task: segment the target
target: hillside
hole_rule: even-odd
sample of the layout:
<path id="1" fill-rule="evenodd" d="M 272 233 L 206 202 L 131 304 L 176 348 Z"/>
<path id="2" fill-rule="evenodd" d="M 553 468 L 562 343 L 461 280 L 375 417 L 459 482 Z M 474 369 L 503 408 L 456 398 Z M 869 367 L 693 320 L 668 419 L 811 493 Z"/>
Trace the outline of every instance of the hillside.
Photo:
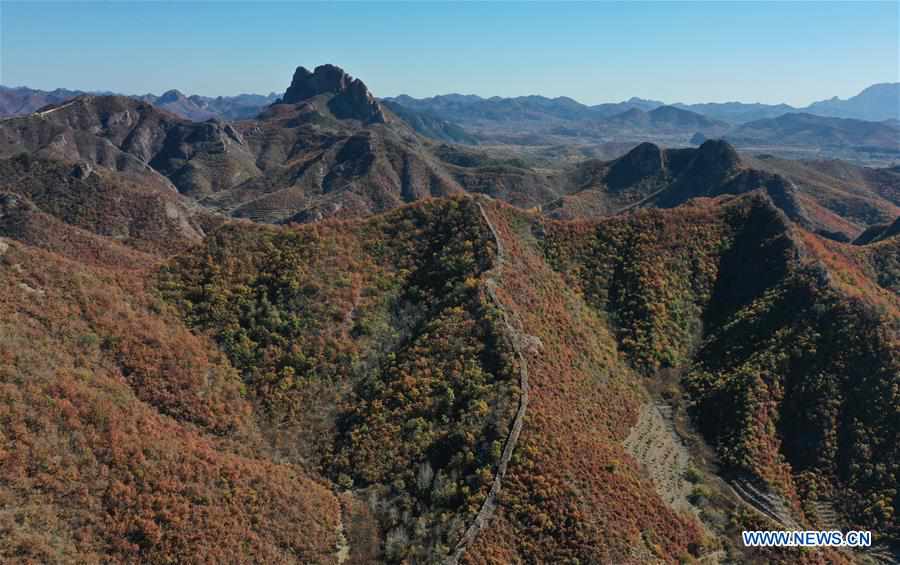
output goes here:
<path id="1" fill-rule="evenodd" d="M 431 139 L 453 143 L 460 143 L 474 145 L 479 142 L 476 138 L 457 125 L 442 119 L 426 111 L 417 111 L 397 103 L 389 101 L 381 102 L 419 134 Z"/>
<path id="2" fill-rule="evenodd" d="M 660 106 L 652 110 L 646 111 L 636 108 L 605 118 L 603 122 L 608 126 L 625 129 L 632 129 L 647 133 L 660 132 L 683 131 L 702 132 L 711 136 L 715 136 L 726 131 L 730 127 L 726 123 L 711 119 L 697 113 L 672 106 Z"/>
<path id="3" fill-rule="evenodd" d="M 6 513 L 0 521 L 0 560 L 5 562 L 64 563 L 207 561 L 259 558 L 275 561 L 325 562 L 336 546 L 341 507 L 335 495 L 300 469 L 272 460 L 242 392 L 241 378 L 209 339 L 192 334 L 152 288 L 152 273 L 159 260 L 39 213 L 25 211 L 25 231 L 8 228 L 22 225 L 22 208 L 0 195 L 0 274 L 5 291 L 0 298 L 0 418 L 3 424 L 0 436 L 0 494 Z M 297 537 L 295 526 L 307 534 Z"/>
<path id="4" fill-rule="evenodd" d="M 895 169 L 863 167 L 839 160 L 787 160 L 764 155 L 744 159 L 750 166 L 781 175 L 795 183 L 809 215 L 816 219 L 829 231 L 842 233 L 851 240 L 868 226 L 889 222 L 900 215 L 900 175 Z"/>
<path id="5" fill-rule="evenodd" d="M 872 266 L 866 271 L 854 265 L 858 252 L 850 246 L 826 242 L 791 226 L 770 206 L 754 198 L 727 205 L 725 214 L 718 216 L 710 202 L 663 213 L 650 211 L 594 225 L 564 223 L 544 225 L 541 231 L 547 256 L 612 324 L 620 345 L 635 365 L 653 380 L 675 369 L 689 399 L 688 411 L 735 481 L 745 472 L 760 478 L 787 499 L 795 514 L 816 522 L 816 500 L 825 500 L 847 520 L 896 535 L 898 525 L 890 508 L 896 504 L 892 470 L 898 459 L 895 445 L 897 405 L 895 390 L 898 375 L 897 340 L 898 298 L 877 272 L 891 272 L 892 267 Z M 877 251 L 867 259 L 877 265 L 892 254 Z M 688 230 L 691 244 L 682 243 Z M 867 435 L 874 428 L 884 433 Z"/>
<path id="6" fill-rule="evenodd" d="M 27 152 L 37 157 L 76 162 L 85 162 L 91 165 L 142 176 L 153 182 L 177 187 L 180 192 L 188 194 L 210 192 L 259 174 L 252 155 L 247 150 L 235 129 L 229 124 L 213 121 L 198 123 L 188 121 L 144 103 L 122 97 L 85 95 L 25 117 L 12 118 L 0 121 L 0 156 L 7 157 Z"/>
<path id="7" fill-rule="evenodd" d="M 71 166 L 59 161 L 39 159 L 23 154 L 16 157 L 0 161 L 0 191 L 26 200 L 55 220 L 148 252 L 170 252 L 183 249 L 202 240 L 204 234 L 202 225 L 208 220 L 203 212 L 193 210 L 189 203 L 168 187 L 153 185 L 140 176 L 132 176 L 102 169 L 95 169 L 84 163 Z"/>
<path id="8" fill-rule="evenodd" d="M 53 205 L 65 192 L 90 190 L 76 183 L 54 198 L 34 188 L 26 194 L 48 210 L 30 212 L 29 231 L 4 230 L 1 276 L 8 277 L 2 342 L 12 445 L 53 447 L 47 452 L 5 447 L 6 469 L 18 469 L 3 495 L 31 525 L 7 527 L 0 554 L 83 563 L 103 554 L 115 561 L 250 555 L 291 562 L 429 561 L 441 555 L 460 562 L 674 560 L 716 555 L 744 559 L 734 536 L 771 518 L 736 490 L 749 476 L 786 505 L 777 518 L 816 525 L 822 499 L 838 509 L 836 520 L 897 537 L 889 479 L 899 458 L 895 452 L 897 357 L 896 236 L 860 247 L 829 243 L 792 226 L 767 198 L 757 194 L 586 222 L 550 220 L 486 199 L 431 200 L 368 219 L 289 227 L 231 223 L 213 229 L 195 249 L 171 258 L 135 239 L 116 244 L 74 199 L 69 209 Z M 720 472 L 704 454 L 689 449 L 684 455 L 698 474 L 678 512 L 658 480 L 623 444 L 652 398 L 683 411 L 712 447 Z M 54 163 L 19 158 L 18 166 L 51 178 Z M 23 217 L 6 202 L 0 228 Z M 102 251 L 93 263 L 73 233 Z M 771 560 L 793 562 L 800 554 L 771 552 Z M 862 407 L 862 399 L 881 399 L 878 411 Z M 747 274 L 764 264 L 766 277 Z"/>

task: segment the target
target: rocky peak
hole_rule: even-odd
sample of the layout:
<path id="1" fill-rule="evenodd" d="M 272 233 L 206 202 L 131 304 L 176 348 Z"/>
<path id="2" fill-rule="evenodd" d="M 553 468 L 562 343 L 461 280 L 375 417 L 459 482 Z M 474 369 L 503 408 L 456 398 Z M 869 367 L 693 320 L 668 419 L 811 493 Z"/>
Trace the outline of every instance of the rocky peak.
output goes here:
<path id="1" fill-rule="evenodd" d="M 696 151 L 694 165 L 703 169 L 716 171 L 724 173 L 730 171 L 734 171 L 740 168 L 741 162 L 740 158 L 734 147 L 725 141 L 718 139 L 708 139 L 702 143 Z"/>
<path id="2" fill-rule="evenodd" d="M 176 102 L 187 98 L 181 92 L 175 89 L 172 89 L 162 94 L 156 101 L 156 103 L 161 104 Z"/>
<path id="3" fill-rule="evenodd" d="M 298 67 L 295 72 L 290 86 L 285 93 L 283 99 L 284 103 L 297 103 L 320 94 L 329 93 L 338 94 L 347 90 L 352 78 L 340 68 L 333 65 L 327 64 L 316 67 L 314 73 L 302 66 Z"/>
<path id="4" fill-rule="evenodd" d="M 606 183 L 611 189 L 615 190 L 627 187 L 639 182 L 643 179 L 658 176 L 664 174 L 665 163 L 663 151 L 654 144 L 646 142 L 640 144 L 614 162 L 606 178 Z"/>
<path id="5" fill-rule="evenodd" d="M 296 69 L 290 86 L 285 93 L 282 102 L 288 104 L 297 104 L 322 94 L 333 95 L 328 102 L 328 109 L 339 119 L 355 119 L 372 123 L 383 123 L 385 119 L 384 113 L 380 105 L 360 79 L 355 79 L 337 66 L 327 64 L 319 66 L 312 72 L 301 66 Z"/>

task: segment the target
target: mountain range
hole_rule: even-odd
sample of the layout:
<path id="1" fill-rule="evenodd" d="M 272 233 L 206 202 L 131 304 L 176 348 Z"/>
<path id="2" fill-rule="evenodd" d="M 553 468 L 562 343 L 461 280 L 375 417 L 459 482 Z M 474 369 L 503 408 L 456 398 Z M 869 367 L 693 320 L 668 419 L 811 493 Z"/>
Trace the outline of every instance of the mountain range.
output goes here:
<path id="1" fill-rule="evenodd" d="M 463 122 L 481 118 L 495 119 L 512 114 L 549 116 L 568 119 L 587 119 L 610 116 L 634 109 L 649 111 L 667 104 L 663 102 L 634 97 L 624 102 L 593 105 L 584 105 L 566 97 L 550 98 L 539 96 L 526 96 L 510 98 L 493 97 L 485 98 L 474 95 L 450 94 L 418 99 L 403 95 L 388 99 L 402 105 L 416 109 L 432 111 L 436 114 Z M 774 117 L 795 112 L 831 117 L 849 118 L 870 121 L 900 120 L 900 83 L 882 83 L 868 87 L 856 95 L 847 99 L 834 98 L 813 103 L 805 107 L 795 107 L 785 104 L 769 104 L 736 102 L 716 103 L 676 103 L 672 106 L 704 115 L 710 118 L 736 124 Z"/>
<path id="2" fill-rule="evenodd" d="M 873 85 L 851 99 L 817 102 L 805 108 L 794 108 L 787 105 L 746 104 L 737 102 L 718 104 L 682 104 L 666 105 L 658 101 L 633 98 L 623 103 L 586 106 L 568 98 L 551 99 L 537 96 L 485 99 L 475 96 L 450 95 L 419 99 L 403 96 L 386 99 L 396 104 L 457 124 L 484 143 L 534 145 L 589 144 L 607 141 L 654 141 L 673 146 L 697 144 L 708 138 L 725 137 L 740 146 L 779 148 L 788 155 L 787 147 L 792 146 L 808 153 L 861 160 L 874 156 L 889 160 L 896 157 L 900 148 L 900 131 L 896 122 L 900 108 L 900 83 Z"/>
<path id="3" fill-rule="evenodd" d="M 707 139 L 724 137 L 738 146 L 793 158 L 836 157 L 864 163 L 889 163 L 900 157 L 900 124 L 897 120 L 900 101 L 900 82 L 874 85 L 848 100 L 833 99 L 815 103 L 800 109 L 784 105 L 746 104 L 742 103 L 666 105 L 660 101 L 632 98 L 624 102 L 587 106 L 565 97 L 551 99 L 540 96 L 505 98 L 455 94 L 418 99 L 403 95 L 385 99 L 381 103 L 418 133 L 431 139 L 458 144 L 551 147 L 559 145 L 594 146 L 649 141 L 669 146 L 698 145 Z M 278 99 L 278 94 L 210 98 L 196 95 L 186 96 L 177 90 L 170 90 L 159 96 L 149 94 L 132 97 L 192 121 L 249 119 L 255 117 Z M 62 89 L 46 92 L 29 89 L 0 87 L 0 115 L 25 115 L 49 104 L 63 102 L 84 93 Z"/>
<path id="4" fill-rule="evenodd" d="M 174 88 L 158 96 L 153 94 L 134 95 L 130 97 L 149 103 L 187 119 L 195 121 L 202 121 L 212 118 L 217 118 L 229 120 L 254 117 L 264 107 L 275 101 L 278 97 L 274 92 L 268 95 L 250 94 L 243 94 L 227 97 L 209 97 L 197 95 L 187 96 Z M 10 87 L 0 86 L 0 117 L 20 116 L 32 113 L 48 105 L 61 103 L 84 94 L 111 95 L 111 92 L 90 92 L 62 89 L 44 91 L 22 87 Z"/>
<path id="5" fill-rule="evenodd" d="M 285 91 L 252 118 L 191 120 L 132 96 L 84 94 L 54 102 L 29 114 L 0 120 L 0 440 L 0 562 L 73 563 L 255 562 L 294 563 L 893 563 L 900 554 L 900 441 L 900 167 L 867 167 L 835 159 L 800 160 L 736 150 L 727 133 L 740 131 L 759 144 L 757 127 L 738 127 L 673 106 L 634 107 L 596 119 L 597 127 L 632 128 L 671 136 L 671 127 L 725 129 L 725 136 L 686 147 L 631 143 L 617 157 L 552 161 L 520 148 L 466 145 L 443 115 L 376 98 L 361 81 L 333 65 L 296 69 Z M 742 530 L 871 530 L 874 546 L 860 550 L 745 547 Z M 531 99 L 513 108 L 499 100 L 484 124 L 530 115 L 545 102 Z M 806 114 L 788 115 L 770 127 L 790 138 L 811 127 Z M 563 127 L 575 105 L 541 109 Z M 848 120 L 812 116 L 836 137 Z"/>
<path id="6" fill-rule="evenodd" d="M 802 196 L 817 210 L 807 227 L 851 239 L 872 224 L 889 220 L 896 209 L 896 189 L 897 175 L 882 171 L 883 187 L 865 185 L 866 203 L 849 206 L 850 196 L 836 206 L 834 199 L 821 199 L 822 191 L 807 190 L 810 170 L 794 168 L 772 181 L 767 164 L 781 161 L 761 159 L 748 166 L 729 144 L 710 140 L 697 149 L 663 149 L 651 144 L 641 145 L 616 162 L 587 160 L 550 169 L 530 165 L 527 159 L 502 157 L 490 151 L 438 142 L 418 134 L 409 122 L 376 99 L 360 81 L 327 64 L 312 71 L 299 69 L 285 95 L 253 120 L 193 122 L 150 104 L 129 97 L 85 95 L 27 116 L 0 121 L 0 155 L 11 157 L 25 150 L 36 157 L 87 163 L 165 185 L 221 213 L 271 222 L 366 215 L 426 197 L 475 192 L 501 198 L 521 207 L 550 206 L 577 216 L 579 208 L 611 214 L 633 205 L 674 206 L 696 196 L 744 192 L 773 184 L 793 193 L 794 209 Z M 868 121 L 864 137 L 841 137 L 842 126 L 856 121 L 786 114 L 761 131 L 752 122 L 725 133 L 747 143 L 764 143 L 772 130 L 787 143 L 803 144 L 802 136 L 815 135 L 824 143 L 859 144 L 878 134 L 878 143 L 891 143 L 891 129 Z M 647 112 L 636 108 L 605 119 L 620 129 L 666 131 L 675 127 L 723 129 L 724 124 L 668 105 Z M 685 188 L 678 180 L 682 166 L 689 167 L 687 177 L 708 179 L 702 189 Z M 861 187 L 837 176 L 825 182 L 845 193 L 857 193 Z M 455 132 L 438 119 L 427 123 L 436 131 Z M 829 123 L 825 134 L 810 128 L 809 121 Z M 674 183 L 670 193 L 659 192 Z"/>

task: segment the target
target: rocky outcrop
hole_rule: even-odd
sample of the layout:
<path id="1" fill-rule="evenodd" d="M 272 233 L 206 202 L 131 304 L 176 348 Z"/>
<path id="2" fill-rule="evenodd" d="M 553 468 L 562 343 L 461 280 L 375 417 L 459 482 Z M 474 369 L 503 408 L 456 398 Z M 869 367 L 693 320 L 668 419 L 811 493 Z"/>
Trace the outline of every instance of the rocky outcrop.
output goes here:
<path id="1" fill-rule="evenodd" d="M 296 69 L 290 86 L 282 99 L 283 104 L 297 104 L 321 95 L 331 95 L 327 108 L 339 119 L 355 119 L 370 123 L 385 123 L 385 115 L 380 105 L 361 80 L 353 78 L 337 66 L 328 64 L 319 66 L 312 72 L 301 66 Z"/>

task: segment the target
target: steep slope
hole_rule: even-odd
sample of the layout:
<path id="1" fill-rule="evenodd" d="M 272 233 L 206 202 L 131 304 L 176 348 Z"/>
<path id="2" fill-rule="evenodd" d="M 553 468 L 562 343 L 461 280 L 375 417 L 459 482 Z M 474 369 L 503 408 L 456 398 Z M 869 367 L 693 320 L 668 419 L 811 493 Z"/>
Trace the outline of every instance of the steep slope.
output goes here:
<path id="1" fill-rule="evenodd" d="M 889 224 L 879 224 L 872 226 L 860 235 L 853 243 L 859 245 L 863 245 L 892 237 L 900 233 L 900 215 L 894 222 Z"/>
<path id="2" fill-rule="evenodd" d="M 328 562 L 334 553 L 341 510 L 336 496 L 297 468 L 273 462 L 254 422 L 250 404 L 243 398 L 238 374 L 208 339 L 193 335 L 145 284 L 147 271 L 155 262 L 145 256 L 124 271 L 121 264 L 94 264 L 67 232 L 42 231 L 34 235 L 61 253 L 50 253 L 20 242 L 0 237 L 0 357 L 0 497 L 5 511 L 0 519 L 0 560 L 5 562 L 68 563 L 198 562 L 264 559 L 284 563 Z M 135 258 L 137 253 L 82 231 L 95 245 L 113 248 L 99 253 L 104 260 L 117 253 Z"/>
<path id="3" fill-rule="evenodd" d="M 334 215 L 348 217 L 390 209 L 404 202 L 428 196 L 447 195 L 462 190 L 429 154 L 415 133 L 401 121 L 384 110 L 358 79 L 354 79 L 336 67 L 324 65 L 311 72 L 300 66 L 282 102 L 273 105 L 255 121 L 237 124 L 264 174 L 258 179 L 238 185 L 232 190 L 213 195 L 204 202 L 238 216 L 269 221 L 288 220 L 306 221 Z"/>
<path id="4" fill-rule="evenodd" d="M 592 221 L 559 222 L 482 197 L 429 200 L 366 219 L 286 227 L 227 221 L 194 248 L 167 259 L 114 243 L 77 210 L 67 212 L 37 190 L 31 195 L 53 214 L 42 212 L 20 195 L 0 196 L 0 226 L 25 226 L 0 241 L 0 275 L 9 291 L 1 299 L 0 364 L 6 398 L 0 494 L 20 519 L 1 521 L 0 555 L 67 562 L 260 559 L 282 562 L 638 562 L 690 560 L 842 561 L 838 555 L 770 551 L 750 557 L 737 542 L 740 528 L 770 526 L 772 517 L 803 526 L 820 524 L 822 500 L 839 509 L 827 519 L 897 537 L 891 478 L 896 472 L 896 418 L 897 236 L 859 247 L 828 242 L 793 227 L 760 192 Z M 642 451 L 639 433 L 655 439 L 682 433 L 663 411 L 648 421 L 645 407 L 661 400 L 648 390 L 675 386 L 687 396 L 693 421 L 715 449 L 715 460 L 706 464 L 689 441 L 673 452 L 672 469 L 646 467 L 668 459 Z M 619 171 L 617 183 L 690 168 L 692 159 L 670 162 L 650 145 L 657 166 Z"/>
<path id="5" fill-rule="evenodd" d="M 493 162 L 474 166 L 446 162 L 434 154 L 432 143 L 378 102 L 360 80 L 331 65 L 321 65 L 312 72 L 300 66 L 283 98 L 266 108 L 257 118 L 232 124 L 214 120 L 190 122 L 146 103 L 118 96 L 83 96 L 28 116 L 0 121 L 0 156 L 9 157 L 25 151 L 37 157 L 75 162 L 145 177 L 145 182 L 172 186 L 215 211 L 266 222 L 313 221 L 331 216 L 352 217 L 384 211 L 408 202 L 465 191 L 494 193 L 520 205 L 534 206 L 557 195 L 556 177 L 522 164 L 515 166 Z M 174 90 L 153 102 L 158 105 L 195 103 Z M 429 121 L 428 128 L 438 128 L 450 137 L 457 135 L 451 127 Z M 408 117 L 415 126 L 426 124 Z"/>
<path id="6" fill-rule="evenodd" d="M 854 239 L 865 227 L 891 221 L 900 214 L 900 174 L 895 170 L 888 168 L 873 168 L 860 166 L 837 160 L 822 160 L 812 161 L 779 159 L 768 155 L 761 158 L 745 157 L 745 161 L 752 167 L 772 172 L 791 180 L 802 194 L 825 211 L 817 213 L 823 215 L 834 213 L 850 225 L 843 227 L 836 225 L 831 230 L 844 233 L 848 238 Z M 807 204 L 809 215 L 816 216 L 817 211 Z M 826 222 L 827 218 L 822 218 L 822 223 Z"/>
<path id="7" fill-rule="evenodd" d="M 526 355 L 530 393 L 525 423 L 505 477 L 493 520 L 464 555 L 462 563 L 561 562 L 622 562 L 646 560 L 674 561 L 703 553 L 703 536 L 696 520 L 669 509 L 620 444 L 636 419 L 643 397 L 633 385 L 634 376 L 618 355 L 615 341 L 601 319 L 546 265 L 529 230 L 529 216 L 495 202 L 484 207 L 506 251 L 497 283 L 496 296 L 510 313 Z"/>
<path id="8" fill-rule="evenodd" d="M 178 259 L 162 272 L 162 290 L 182 308 L 188 323 L 211 333 L 243 376 L 249 397 L 258 408 L 262 429 L 281 457 L 316 472 L 347 491 L 357 508 L 349 538 L 365 540 L 350 544 L 350 558 L 365 562 L 430 562 L 447 555 L 458 542 L 489 491 L 519 394 L 515 361 L 498 324 L 498 311 L 485 294 L 484 277 L 497 252 L 475 204 L 469 200 L 452 200 L 407 207 L 364 222 L 329 223 L 293 228 L 266 228 L 240 224 L 217 232 L 202 249 Z M 377 532 L 374 541 L 362 535 L 362 531 Z"/>
<path id="9" fill-rule="evenodd" d="M 771 203 L 758 197 L 737 199 L 721 212 L 707 202 L 666 212 L 647 211 L 593 225 L 546 224 L 543 228 L 545 250 L 552 262 L 583 290 L 589 303 L 606 314 L 631 362 L 648 376 L 668 367 L 680 370 L 698 428 L 716 448 L 721 461 L 736 480 L 746 473 L 760 478 L 787 501 L 797 519 L 817 523 L 814 500 L 833 500 L 844 524 L 872 529 L 888 540 L 900 534 L 893 509 L 897 503 L 894 481 L 897 462 L 897 379 L 900 374 L 897 334 L 900 306 L 896 292 L 876 279 L 845 258 L 859 248 L 826 241 L 790 226 Z"/>
<path id="10" fill-rule="evenodd" d="M 821 161 L 801 161 L 776 158 L 770 155 L 742 156 L 727 142 L 708 140 L 696 149 L 662 149 L 650 143 L 641 144 L 614 161 L 589 160 L 574 167 L 564 181 L 566 196 L 543 206 L 548 216 L 559 218 L 587 218 L 614 214 L 635 207 L 653 207 L 670 208 L 697 197 L 739 194 L 761 188 L 795 222 L 830 238 L 851 241 L 869 226 L 892 220 L 900 213 L 897 202 L 900 178 L 893 169 L 864 167 L 837 160 Z"/>
<path id="11" fill-rule="evenodd" d="M 38 159 L 24 154 L 10 159 L 0 160 L 0 190 L 16 195 L 33 203 L 39 209 L 64 223 L 81 228 L 98 235 L 107 236 L 127 245 L 149 252 L 175 252 L 201 240 L 203 236 L 203 215 L 190 210 L 187 203 L 168 187 L 158 187 L 146 182 L 145 178 L 92 167 L 85 163 L 70 166 L 61 161 Z"/>
<path id="12" fill-rule="evenodd" d="M 148 104 L 117 96 L 96 96 L 86 95 L 25 117 L 12 118 L 0 121 L 0 156 L 7 157 L 26 151 L 38 157 L 70 161 L 81 161 L 113 170 L 145 175 L 149 182 L 168 184 L 167 177 L 182 193 L 205 193 L 232 186 L 240 181 L 260 175 L 252 155 L 232 126 L 219 122 L 192 123 L 157 109 Z"/>

